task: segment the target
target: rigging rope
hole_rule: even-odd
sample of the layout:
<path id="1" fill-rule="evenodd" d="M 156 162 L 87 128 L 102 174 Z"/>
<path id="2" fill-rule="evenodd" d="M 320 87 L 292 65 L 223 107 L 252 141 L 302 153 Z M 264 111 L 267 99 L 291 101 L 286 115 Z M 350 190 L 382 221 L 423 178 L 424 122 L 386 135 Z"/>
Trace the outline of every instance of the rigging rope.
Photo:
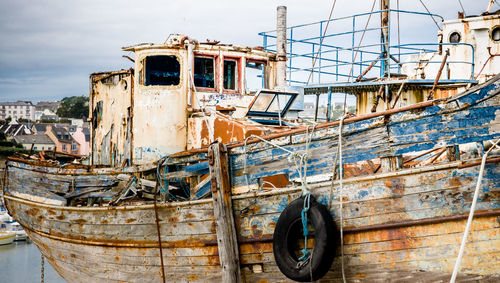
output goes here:
<path id="1" fill-rule="evenodd" d="M 474 193 L 473 200 L 471 206 L 465 231 L 464 232 L 459 252 L 453 271 L 452 276 L 449 283 L 454 283 L 456 279 L 458 272 L 460 268 L 461 260 L 463 255 L 469 232 L 471 226 L 476 205 L 479 193 L 480 186 L 482 180 L 487 157 L 490 152 L 495 148 L 500 149 L 498 145 L 500 143 L 500 139 L 498 139 L 483 156 L 482 159 L 480 169 L 476 186 Z"/>
<path id="2" fill-rule="evenodd" d="M 459 3 L 462 9 L 464 15 L 465 17 L 465 10 L 461 2 L 461 0 L 458 0 Z"/>
<path id="3" fill-rule="evenodd" d="M 334 2 L 331 9 L 328 21 L 327 22 L 326 26 L 320 41 L 320 46 L 322 46 L 323 42 L 324 39 L 329 26 L 336 2 L 336 0 L 334 0 Z M 318 49 L 318 52 L 315 57 L 313 61 L 312 67 L 306 85 L 309 85 L 310 80 L 314 72 L 314 68 L 318 57 L 322 50 Z"/>
<path id="4" fill-rule="evenodd" d="M 364 29 L 360 40 L 357 49 L 356 47 L 356 52 L 354 57 L 351 63 L 351 66 L 348 77 L 348 82 L 350 82 L 354 66 L 354 63 L 357 57 L 357 55 L 359 52 L 359 50 L 369 23 L 374 10 L 375 5 L 377 0 L 374 0 L 373 4 L 372 5 L 371 11 L 370 13 Z M 344 108 L 344 113 L 345 111 L 345 107 Z M 345 106 L 345 102 L 344 105 Z"/>
<path id="5" fill-rule="evenodd" d="M 424 7 L 428 13 L 429 15 L 432 19 L 438 28 L 439 30 L 443 30 L 442 29 L 434 18 L 430 11 L 429 10 L 423 2 L 422 0 L 419 0 L 420 2 Z"/>

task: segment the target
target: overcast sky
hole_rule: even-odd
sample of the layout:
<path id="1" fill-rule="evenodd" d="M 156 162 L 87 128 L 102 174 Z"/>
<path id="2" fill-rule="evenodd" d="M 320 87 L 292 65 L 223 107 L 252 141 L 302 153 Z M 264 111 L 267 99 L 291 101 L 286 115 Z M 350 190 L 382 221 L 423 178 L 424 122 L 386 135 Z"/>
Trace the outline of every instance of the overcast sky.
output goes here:
<path id="1" fill-rule="evenodd" d="M 0 21 L 0 101 L 27 100 L 58 100 L 67 96 L 88 95 L 88 76 L 93 72 L 113 70 L 132 67 L 132 63 L 122 57 L 121 47 L 144 42 L 162 43 L 170 33 L 182 33 L 203 42 L 207 39 L 240 45 L 257 46 L 262 44 L 262 39 L 257 33 L 275 29 L 276 6 L 285 4 L 288 8 L 288 26 L 327 19 L 333 1 L 292 0 L 288 1 L 266 0 L 218 0 L 162 1 L 144 0 L 140 1 L 114 0 L 99 1 L 95 0 L 1 0 Z M 333 18 L 370 11 L 373 0 L 337 0 Z M 446 19 L 456 18 L 457 11 L 461 10 L 458 0 L 423 0 L 431 12 L 442 15 Z M 435 42 L 436 27 L 430 18 L 425 17 L 416 22 L 402 22 L 402 28 L 411 26 L 410 36 L 423 37 L 423 30 L 429 31 L 427 41 Z M 467 15 L 478 15 L 487 8 L 488 0 L 461 0 Z M 425 11 L 419 0 L 400 0 L 400 9 L 407 10 Z M 390 8 L 395 9 L 397 1 L 393 0 Z M 496 3 L 493 10 L 500 8 Z"/>

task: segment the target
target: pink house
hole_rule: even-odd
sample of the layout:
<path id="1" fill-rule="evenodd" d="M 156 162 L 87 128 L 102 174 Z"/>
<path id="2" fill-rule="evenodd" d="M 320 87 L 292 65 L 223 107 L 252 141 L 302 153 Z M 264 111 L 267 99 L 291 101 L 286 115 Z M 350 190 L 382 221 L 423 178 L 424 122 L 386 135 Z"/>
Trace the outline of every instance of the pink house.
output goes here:
<path id="1" fill-rule="evenodd" d="M 72 135 L 73 139 L 80 144 L 78 155 L 87 155 L 89 154 L 89 150 L 90 132 L 88 128 L 77 127 L 75 132 Z"/>

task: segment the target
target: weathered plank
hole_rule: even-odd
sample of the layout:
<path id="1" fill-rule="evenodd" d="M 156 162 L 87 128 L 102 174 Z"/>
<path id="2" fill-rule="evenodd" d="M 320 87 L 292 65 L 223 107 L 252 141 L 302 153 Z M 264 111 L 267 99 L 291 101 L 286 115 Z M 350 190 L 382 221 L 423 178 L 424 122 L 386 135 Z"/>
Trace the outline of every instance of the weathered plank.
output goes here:
<path id="1" fill-rule="evenodd" d="M 212 194 L 217 235 L 217 241 L 219 249 L 219 256 L 222 269 L 222 279 L 223 283 L 241 282 L 241 276 L 237 237 L 237 232 L 235 227 L 234 220 L 231 196 L 231 188 L 230 184 L 227 154 L 227 148 L 219 142 L 215 142 L 209 146 L 209 158 L 211 181 Z"/>

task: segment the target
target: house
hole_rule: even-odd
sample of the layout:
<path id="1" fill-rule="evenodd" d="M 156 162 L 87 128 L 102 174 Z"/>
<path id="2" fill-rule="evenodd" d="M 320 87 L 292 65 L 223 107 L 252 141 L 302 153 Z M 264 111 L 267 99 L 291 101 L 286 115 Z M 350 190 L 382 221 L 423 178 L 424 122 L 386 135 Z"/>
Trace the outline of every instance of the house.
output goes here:
<path id="1" fill-rule="evenodd" d="M 61 152 L 73 154 L 79 154 L 80 149 L 80 145 L 71 135 L 66 127 L 58 125 L 47 125 L 45 133 L 54 142 L 56 146 L 56 150 Z"/>
<path id="2" fill-rule="evenodd" d="M 48 126 L 53 126 L 66 127 L 70 126 L 69 124 L 61 123 L 38 123 L 33 125 L 33 131 L 37 134 L 42 134 L 46 132 Z"/>
<path id="3" fill-rule="evenodd" d="M 6 136 L 11 137 L 19 135 L 29 135 L 33 133 L 31 129 L 28 125 L 20 123 L 18 123 L 15 118 L 8 124 L 4 125 L 0 125 L 0 131 L 5 132 Z"/>
<path id="4" fill-rule="evenodd" d="M 90 140 L 90 131 L 88 127 L 76 127 L 76 129 L 72 134 L 73 139 L 77 142 L 78 142 L 80 146 L 78 154 L 81 155 L 88 155 L 90 146 L 89 144 Z"/>
<path id="5" fill-rule="evenodd" d="M 52 111 L 48 109 L 44 109 L 46 110 L 43 110 L 38 120 L 51 120 L 58 121 L 59 119 L 58 115 Z"/>
<path id="6" fill-rule="evenodd" d="M 18 101 L 14 102 L 0 102 L 0 120 L 4 120 L 10 117 L 13 119 L 20 119 L 35 120 L 35 107 L 31 101 Z"/>
<path id="7" fill-rule="evenodd" d="M 33 135 L 18 135 L 12 138 L 17 142 L 17 143 L 22 144 L 24 148 L 30 150 L 30 149 L 37 150 L 53 150 L 55 146 L 55 143 L 50 139 L 48 135 L 44 134 L 37 134 Z"/>
<path id="8" fill-rule="evenodd" d="M 61 102 L 59 101 L 53 101 L 55 102 L 47 101 L 39 101 L 35 106 L 35 120 L 40 120 L 45 110 L 46 110 L 50 111 L 47 113 L 55 115 L 56 112 L 59 107 Z"/>

